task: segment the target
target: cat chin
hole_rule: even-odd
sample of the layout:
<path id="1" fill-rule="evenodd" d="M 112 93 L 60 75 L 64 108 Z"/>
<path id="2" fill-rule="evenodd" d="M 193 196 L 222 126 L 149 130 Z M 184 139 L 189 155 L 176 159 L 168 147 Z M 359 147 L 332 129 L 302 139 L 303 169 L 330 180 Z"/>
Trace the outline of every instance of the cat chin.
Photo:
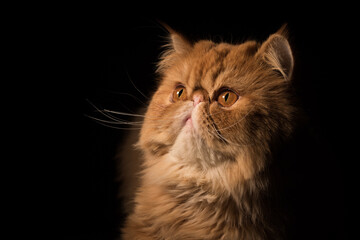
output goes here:
<path id="1" fill-rule="evenodd" d="M 183 129 L 182 129 L 170 150 L 170 154 L 174 160 L 182 163 L 191 164 L 200 164 L 201 166 L 204 159 L 203 152 L 206 147 L 200 138 L 195 132 L 193 127 L 188 125 L 193 124 L 188 122 L 187 122 Z"/>
<path id="2" fill-rule="evenodd" d="M 182 164 L 192 165 L 199 168 L 203 170 L 215 165 L 220 162 L 224 160 L 223 154 L 219 152 L 213 150 L 200 135 L 196 128 L 196 122 L 193 121 L 195 120 L 191 118 L 187 120 L 185 125 L 179 134 L 169 152 L 170 156 L 176 161 Z"/>

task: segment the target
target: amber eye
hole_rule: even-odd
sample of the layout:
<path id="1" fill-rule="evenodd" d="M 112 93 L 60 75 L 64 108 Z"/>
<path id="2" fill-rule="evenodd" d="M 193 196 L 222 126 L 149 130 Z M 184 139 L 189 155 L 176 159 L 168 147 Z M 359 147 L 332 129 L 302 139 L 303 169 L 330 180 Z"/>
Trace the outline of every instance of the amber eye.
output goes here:
<path id="1" fill-rule="evenodd" d="M 238 95 L 233 92 L 229 90 L 225 90 L 227 91 L 223 91 L 219 96 L 217 102 L 218 100 L 218 103 L 225 107 L 229 107 L 233 105 L 237 100 L 238 99 Z"/>
<path id="2" fill-rule="evenodd" d="M 186 100 L 187 96 L 186 90 L 185 87 L 181 86 L 177 86 L 173 92 L 173 101 L 175 102 L 181 100 Z"/>

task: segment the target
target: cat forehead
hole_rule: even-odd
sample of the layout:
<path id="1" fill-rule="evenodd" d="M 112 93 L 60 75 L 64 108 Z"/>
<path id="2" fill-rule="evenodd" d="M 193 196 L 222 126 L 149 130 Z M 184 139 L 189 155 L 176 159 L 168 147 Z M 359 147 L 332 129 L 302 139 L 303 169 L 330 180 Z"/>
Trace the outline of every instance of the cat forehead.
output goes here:
<path id="1" fill-rule="evenodd" d="M 237 45 L 222 43 L 216 44 L 210 41 L 200 41 L 194 45 L 193 51 L 190 53 L 186 62 L 187 64 L 188 76 L 185 78 L 186 84 L 194 88 L 199 87 L 218 87 L 219 83 L 224 84 L 222 77 L 225 75 L 231 75 L 240 76 L 250 69 L 248 65 L 254 64 L 251 60 L 254 56 L 259 46 L 258 42 L 250 41 Z"/>
<path id="2" fill-rule="evenodd" d="M 235 54 L 243 54 L 248 55 L 254 53 L 258 49 L 260 45 L 258 42 L 254 41 L 247 41 L 243 43 L 235 44 L 223 43 L 225 42 L 219 43 L 215 43 L 209 40 L 203 40 L 196 42 L 194 45 L 193 52 L 201 54 L 207 53 L 214 54 L 220 54 L 226 52 L 230 52 L 230 51 Z"/>

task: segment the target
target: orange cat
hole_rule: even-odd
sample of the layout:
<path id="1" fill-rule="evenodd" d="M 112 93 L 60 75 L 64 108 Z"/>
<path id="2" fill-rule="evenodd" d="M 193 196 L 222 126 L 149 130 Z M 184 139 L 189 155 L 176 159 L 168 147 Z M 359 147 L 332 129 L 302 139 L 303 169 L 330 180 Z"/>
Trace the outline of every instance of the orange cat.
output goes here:
<path id="1" fill-rule="evenodd" d="M 137 146 L 141 150 L 143 159 L 132 159 L 127 148 L 122 164 L 143 163 L 132 209 L 122 230 L 122 239 L 127 240 L 176 240 L 205 239 L 210 240 L 267 239 L 282 239 L 274 218 L 275 214 L 271 204 L 271 173 L 270 168 L 273 149 L 293 132 L 296 109 L 291 98 L 291 77 L 294 63 L 291 49 L 283 27 L 278 32 L 272 35 L 263 43 L 250 41 L 237 45 L 208 41 L 190 42 L 181 35 L 170 29 L 170 47 L 161 58 L 158 68 L 160 79 L 159 85 L 147 109 Z"/>

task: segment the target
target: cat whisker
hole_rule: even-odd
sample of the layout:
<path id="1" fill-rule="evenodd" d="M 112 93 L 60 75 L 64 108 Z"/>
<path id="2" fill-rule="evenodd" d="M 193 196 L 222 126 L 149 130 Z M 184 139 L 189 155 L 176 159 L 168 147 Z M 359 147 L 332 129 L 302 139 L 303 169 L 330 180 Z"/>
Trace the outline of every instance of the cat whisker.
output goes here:
<path id="1" fill-rule="evenodd" d="M 124 129 L 133 130 L 139 130 L 141 126 L 143 123 L 143 121 L 127 121 L 114 116 L 111 114 L 119 113 L 124 116 L 143 117 L 145 116 L 138 114 L 133 114 L 121 112 L 118 112 L 105 109 L 103 110 L 100 109 L 94 104 L 89 100 L 87 98 L 87 100 L 92 107 L 98 112 L 103 115 L 107 119 L 103 119 L 92 116 L 86 115 L 85 116 L 96 121 L 98 123 L 104 126 L 122 130 Z M 139 126 L 138 128 L 118 127 L 112 126 L 115 125 L 120 125 L 129 126 L 127 125 L 135 126 Z M 109 119 L 111 120 L 106 120 Z"/>
<path id="2" fill-rule="evenodd" d="M 145 118 L 145 115 L 140 114 L 136 114 L 123 112 L 115 111 L 106 109 L 102 110 L 107 113 L 111 113 L 113 114 L 127 116 L 138 117 Z"/>
<path id="3" fill-rule="evenodd" d="M 128 96 L 132 98 L 138 102 L 139 103 L 143 105 L 144 106 L 148 105 L 143 101 L 139 99 L 139 98 L 132 94 L 128 93 L 121 92 L 111 91 L 113 93 L 117 95 L 123 95 Z"/>
<path id="4" fill-rule="evenodd" d="M 224 142 L 224 141 L 227 142 L 223 137 L 219 131 L 218 130 L 212 118 L 212 115 L 208 114 L 207 114 L 209 119 L 211 120 L 208 122 L 212 123 L 210 125 L 214 130 L 214 132 L 213 133 L 209 131 L 209 133 L 216 137 L 217 138 Z"/>
<path id="5" fill-rule="evenodd" d="M 103 111 L 107 113 L 112 113 L 117 115 L 130 116 L 135 117 L 144 118 L 147 116 L 140 114 L 135 114 L 123 112 L 114 111 L 112 110 L 104 109 Z M 175 118 L 171 117 L 167 118 L 161 117 L 147 117 L 148 119 L 155 120 L 158 122 L 165 121 L 172 120 Z"/>
<path id="6" fill-rule="evenodd" d="M 252 145 L 250 144 L 239 144 L 232 141 L 231 141 L 223 136 L 220 131 L 234 126 L 244 119 L 249 114 L 252 109 L 250 109 L 248 113 L 245 116 L 235 123 L 225 128 L 220 128 L 222 129 L 217 128 L 213 120 L 212 121 L 212 116 L 217 115 L 215 114 L 220 114 L 220 112 L 213 114 L 207 114 L 210 119 L 210 125 L 209 125 L 213 130 L 207 128 L 208 133 L 213 136 L 225 143 L 241 147 L 245 145 Z"/>
<path id="7" fill-rule="evenodd" d="M 236 146 L 242 147 L 246 145 L 247 146 L 252 144 L 239 144 L 232 141 L 231 141 L 223 136 L 217 131 L 216 130 L 212 131 L 209 129 L 208 128 L 207 132 L 220 140 L 225 143 Z"/>
<path id="8" fill-rule="evenodd" d="M 97 122 L 97 123 L 106 127 L 113 128 L 111 129 L 124 130 L 139 130 L 142 128 L 138 127 L 139 128 L 131 127 L 133 128 L 125 127 L 118 127 L 107 124 L 101 122 Z"/>
<path id="9" fill-rule="evenodd" d="M 108 118 L 113 120 L 114 121 L 122 121 L 122 119 L 120 119 L 111 115 L 112 114 L 109 114 L 100 109 L 96 106 L 89 100 L 87 98 L 87 100 L 90 104 L 91 105 L 95 108 L 95 110 L 103 115 Z"/>
<path id="10" fill-rule="evenodd" d="M 143 122 L 142 121 L 138 122 L 134 122 L 122 121 L 110 121 L 102 119 L 87 115 L 84 115 L 94 120 L 105 123 L 109 124 L 122 125 L 139 125 L 141 126 Z"/>
<path id="11" fill-rule="evenodd" d="M 126 122 L 126 120 L 121 119 L 110 114 L 113 114 L 123 116 L 128 116 L 138 118 L 143 118 L 147 117 L 143 114 L 139 114 L 129 113 L 105 109 L 102 110 L 95 106 L 94 104 L 90 103 L 96 110 L 96 111 L 100 113 L 106 117 L 113 120 L 115 122 Z M 148 119 L 155 120 L 158 122 L 171 120 L 175 119 L 172 117 L 167 118 L 161 117 L 148 117 Z M 138 121 L 134 123 L 142 124 L 144 122 L 142 121 Z"/>
<path id="12" fill-rule="evenodd" d="M 221 134 L 216 128 L 214 124 L 213 123 L 210 125 L 214 130 L 215 131 L 208 130 L 209 134 L 210 134 L 222 141 L 222 142 L 233 145 L 242 146 L 238 144 L 231 141 L 227 139 L 222 135 Z"/>
<path id="13" fill-rule="evenodd" d="M 252 111 L 254 107 L 252 107 L 243 117 L 234 123 L 228 126 L 218 129 L 219 131 L 228 129 L 235 126 L 236 125 L 245 119 Z"/>
<path id="14" fill-rule="evenodd" d="M 128 79 L 136 90 L 144 97 L 149 100 L 151 98 L 148 97 L 138 89 L 134 83 L 131 79 L 131 78 L 130 74 L 126 71 L 126 73 L 128 77 Z"/>

